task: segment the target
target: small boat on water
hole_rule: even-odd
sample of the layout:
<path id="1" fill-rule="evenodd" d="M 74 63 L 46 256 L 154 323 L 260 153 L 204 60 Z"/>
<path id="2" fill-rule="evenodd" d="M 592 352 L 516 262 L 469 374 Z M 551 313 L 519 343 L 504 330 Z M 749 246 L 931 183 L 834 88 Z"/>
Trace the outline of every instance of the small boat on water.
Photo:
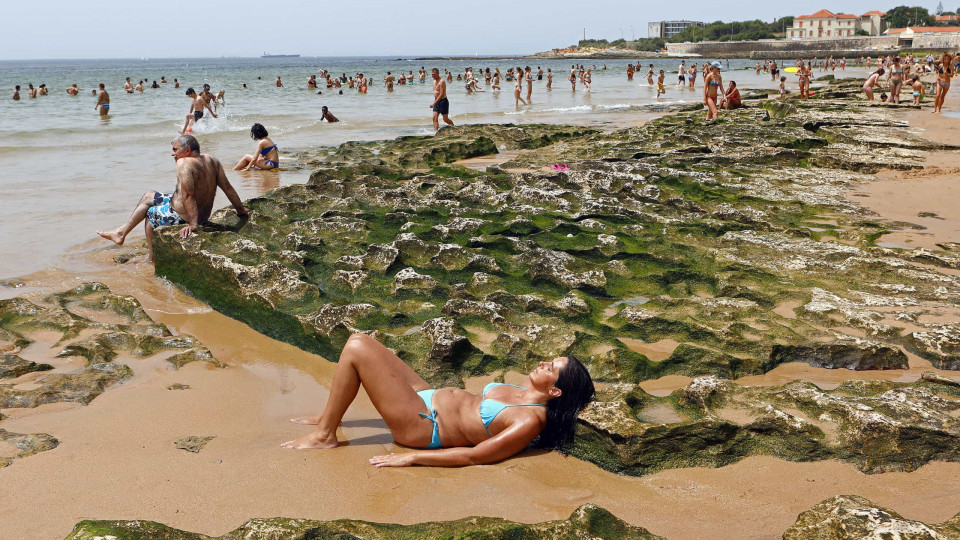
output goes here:
<path id="1" fill-rule="evenodd" d="M 265 52 L 260 58 L 298 58 L 301 56 L 298 54 L 269 54 Z"/>

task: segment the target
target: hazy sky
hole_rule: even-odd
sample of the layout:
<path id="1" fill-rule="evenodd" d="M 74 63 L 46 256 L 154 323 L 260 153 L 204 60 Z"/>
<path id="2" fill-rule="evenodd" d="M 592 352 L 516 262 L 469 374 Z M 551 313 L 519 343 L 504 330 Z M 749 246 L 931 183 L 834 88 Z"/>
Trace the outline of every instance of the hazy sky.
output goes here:
<path id="1" fill-rule="evenodd" d="M 525 54 L 573 44 L 582 36 L 584 26 L 588 38 L 616 39 L 620 37 L 647 37 L 646 22 L 666 19 L 715 20 L 773 19 L 784 15 L 799 15 L 800 2 L 745 0 L 716 1 L 580 0 L 469 1 L 377 0 L 292 1 L 206 0 L 195 2 L 81 1 L 73 0 L 16 0 L 4 3 L 4 23 L 0 38 L 0 59 L 258 56 L 263 53 L 297 53 L 305 56 L 420 55 Z M 834 0 L 810 6 L 810 12 L 825 8 L 833 11 L 859 14 L 876 9 L 884 10 L 905 2 L 882 0 Z M 949 10 L 960 8 L 960 0 L 949 0 L 944 7 Z M 937 1 L 923 0 L 919 4 L 933 11 Z"/>

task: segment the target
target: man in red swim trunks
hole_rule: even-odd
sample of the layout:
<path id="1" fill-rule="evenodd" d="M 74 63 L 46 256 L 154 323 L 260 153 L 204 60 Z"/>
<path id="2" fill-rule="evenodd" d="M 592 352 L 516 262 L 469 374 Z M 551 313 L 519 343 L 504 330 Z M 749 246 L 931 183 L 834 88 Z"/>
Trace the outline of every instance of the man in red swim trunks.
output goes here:
<path id="1" fill-rule="evenodd" d="M 453 122 L 449 117 L 449 102 L 447 98 L 446 87 L 446 82 L 440 76 L 438 68 L 433 68 L 431 72 L 433 78 L 434 96 L 434 101 L 430 106 L 433 111 L 433 126 L 435 130 L 439 130 L 439 117 L 442 115 L 444 121 L 447 125 L 454 126 Z"/>

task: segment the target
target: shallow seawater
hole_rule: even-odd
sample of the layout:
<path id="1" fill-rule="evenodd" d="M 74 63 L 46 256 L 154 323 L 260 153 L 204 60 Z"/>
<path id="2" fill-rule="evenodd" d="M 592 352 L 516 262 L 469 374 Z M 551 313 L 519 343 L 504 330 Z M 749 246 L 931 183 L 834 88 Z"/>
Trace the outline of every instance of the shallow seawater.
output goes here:
<path id="1" fill-rule="evenodd" d="M 556 123 L 589 124 L 605 129 L 618 129 L 652 118 L 655 114 L 646 105 L 699 102 L 703 87 L 693 90 L 675 86 L 678 59 L 654 60 L 655 69 L 667 71 L 667 96 L 659 101 L 642 74 L 627 82 L 624 61 L 597 61 L 589 94 L 579 84 L 574 94 L 566 80 L 572 62 L 523 60 L 423 61 L 370 58 L 224 59 L 44 61 L 0 62 L 0 78 L 6 86 L 46 83 L 51 94 L 34 99 L 0 100 L 0 166 L 5 172 L 0 181 L 3 198 L 0 209 L 0 278 L 22 275 L 51 266 L 64 267 L 64 252 L 102 249 L 106 242 L 95 236 L 95 230 L 120 226 L 144 191 L 172 191 L 175 187 L 175 170 L 169 147 L 191 105 L 184 89 L 210 84 L 214 93 L 225 89 L 226 106 L 219 109 L 217 118 L 205 117 L 194 130 L 203 151 L 220 159 L 228 169 L 255 147 L 247 132 L 254 121 L 264 124 L 280 148 L 282 172 L 227 173 L 244 200 L 283 185 L 307 181 L 308 174 L 289 159 L 291 152 L 355 140 L 371 140 L 432 133 L 430 104 L 433 100 L 430 82 L 399 86 L 389 94 L 381 82 L 386 73 L 417 72 L 421 66 L 460 73 L 468 66 L 506 69 L 515 65 L 554 70 L 553 91 L 545 91 L 546 80 L 534 82 L 532 106 L 514 108 L 511 83 L 503 81 L 500 94 L 481 83 L 482 93 L 467 96 L 462 82 L 448 83 L 452 117 L 456 123 Z M 343 87 L 343 96 L 321 84 L 322 96 L 306 88 L 306 79 L 323 67 L 337 75 L 363 73 L 374 83 L 365 96 Z M 754 63 L 734 60 L 724 78 L 737 81 L 741 88 L 774 87 L 769 78 L 744 69 Z M 89 93 L 102 81 L 111 95 L 111 115 L 102 120 L 94 110 L 96 100 Z M 122 88 L 125 77 L 147 81 L 144 93 L 126 94 Z M 335 124 L 320 123 L 321 107 L 326 104 L 342 122 Z M 80 96 L 68 97 L 64 89 L 77 82 Z M 148 86 L 163 75 L 170 82 L 155 90 Z M 284 88 L 274 86 L 277 74 L 284 80 Z M 229 204 L 221 194 L 217 206 Z M 175 77 L 182 84 L 178 90 L 173 87 Z M 132 240 L 143 234 L 135 230 Z"/>

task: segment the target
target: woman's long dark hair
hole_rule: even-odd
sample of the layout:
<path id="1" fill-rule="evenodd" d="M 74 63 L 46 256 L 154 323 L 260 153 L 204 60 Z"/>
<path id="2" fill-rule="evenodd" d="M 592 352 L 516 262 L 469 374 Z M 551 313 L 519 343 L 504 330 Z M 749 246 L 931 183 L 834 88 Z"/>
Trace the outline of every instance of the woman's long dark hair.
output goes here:
<path id="1" fill-rule="evenodd" d="M 568 363 L 560 373 L 555 386 L 562 392 L 560 396 L 550 400 L 547 405 L 547 418 L 546 425 L 543 430 L 531 444 L 534 448 L 559 449 L 573 441 L 578 416 L 581 411 L 588 403 L 594 399 L 595 391 L 593 383 L 589 373 L 585 366 L 576 358 L 568 355 Z"/>

